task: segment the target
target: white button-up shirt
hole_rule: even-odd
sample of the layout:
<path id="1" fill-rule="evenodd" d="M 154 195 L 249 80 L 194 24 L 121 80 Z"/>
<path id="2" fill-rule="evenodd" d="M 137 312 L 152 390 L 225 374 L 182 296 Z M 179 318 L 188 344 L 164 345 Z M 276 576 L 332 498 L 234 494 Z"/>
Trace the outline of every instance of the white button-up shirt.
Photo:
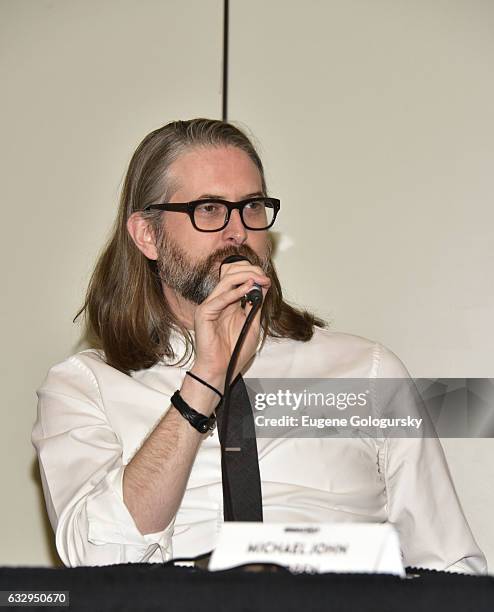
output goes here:
<path id="1" fill-rule="evenodd" d="M 180 386 L 190 363 L 180 367 L 161 363 L 128 376 L 106 364 L 100 350 L 85 350 L 52 367 L 38 392 L 38 415 L 32 437 L 38 456 L 47 509 L 56 537 L 57 550 L 65 565 L 99 565 L 144 561 L 157 562 L 175 557 L 192 557 L 213 550 L 223 517 L 220 447 L 217 432 L 205 437 L 195 459 L 180 508 L 170 525 L 160 533 L 141 535 L 123 501 L 122 482 L 124 469 L 144 440 L 168 410 L 170 397 Z M 404 565 L 469 572 L 486 572 L 486 563 L 462 512 L 439 441 L 433 438 L 278 438 L 257 438 L 265 522 L 390 522 L 398 529 Z M 242 375 L 247 378 L 404 378 L 410 376 L 401 362 L 389 349 L 363 338 L 316 328 L 310 342 L 268 338 Z M 175 334 L 173 344 L 179 355 L 184 342 Z"/>

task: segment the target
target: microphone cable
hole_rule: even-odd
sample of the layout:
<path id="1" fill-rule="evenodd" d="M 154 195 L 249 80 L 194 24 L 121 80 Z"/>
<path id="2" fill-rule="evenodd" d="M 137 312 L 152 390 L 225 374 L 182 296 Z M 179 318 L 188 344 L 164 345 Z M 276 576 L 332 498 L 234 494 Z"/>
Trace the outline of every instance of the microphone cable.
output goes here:
<path id="1" fill-rule="evenodd" d="M 259 286 L 255 285 L 242 300 L 245 307 L 245 302 L 250 302 L 252 306 L 245 320 L 231 356 L 226 373 L 224 394 L 221 409 L 224 413 L 222 418 L 221 431 L 222 434 L 228 432 L 229 406 L 230 402 L 232 377 L 243 343 L 254 318 L 262 305 L 263 297 L 262 291 Z M 225 449 L 222 443 L 221 450 L 221 460 L 224 514 L 224 521 L 235 521 L 229 480 L 225 462 Z M 236 261 L 249 260 L 245 257 L 241 256 L 229 256 L 221 263 L 232 263 Z"/>

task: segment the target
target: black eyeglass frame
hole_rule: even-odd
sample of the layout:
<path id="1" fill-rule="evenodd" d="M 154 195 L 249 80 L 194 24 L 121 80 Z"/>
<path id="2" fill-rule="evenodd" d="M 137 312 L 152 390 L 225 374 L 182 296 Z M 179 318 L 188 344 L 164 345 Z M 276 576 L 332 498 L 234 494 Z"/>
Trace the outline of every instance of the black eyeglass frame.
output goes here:
<path id="1" fill-rule="evenodd" d="M 273 226 L 280 208 L 280 199 L 260 196 L 259 196 L 250 198 L 237 202 L 232 202 L 215 198 L 207 198 L 193 201 L 186 203 L 173 203 L 151 204 L 144 207 L 143 211 L 156 210 L 187 213 L 191 220 L 193 226 L 196 230 L 209 233 L 223 230 L 229 224 L 232 210 L 238 210 L 243 224 L 246 229 L 253 231 L 264 231 Z M 194 218 L 194 212 L 196 207 L 207 203 L 220 203 L 225 205 L 227 209 L 227 213 L 225 223 L 220 228 L 212 230 L 207 230 L 197 227 Z M 251 203 L 260 201 L 260 200 L 271 203 L 274 211 L 271 223 L 267 226 L 263 228 L 256 228 L 248 226 L 244 220 L 243 211 L 245 206 Z"/>

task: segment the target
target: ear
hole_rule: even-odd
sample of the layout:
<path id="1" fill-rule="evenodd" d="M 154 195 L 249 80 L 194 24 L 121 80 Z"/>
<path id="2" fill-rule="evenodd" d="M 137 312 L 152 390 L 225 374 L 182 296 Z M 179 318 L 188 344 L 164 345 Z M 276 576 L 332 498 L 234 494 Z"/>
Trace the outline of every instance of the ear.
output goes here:
<path id="1" fill-rule="evenodd" d="M 143 218 L 140 212 L 134 212 L 127 221 L 127 229 L 132 239 L 141 252 L 149 259 L 153 260 L 157 260 L 158 256 L 154 232 L 151 223 L 147 220 Z"/>

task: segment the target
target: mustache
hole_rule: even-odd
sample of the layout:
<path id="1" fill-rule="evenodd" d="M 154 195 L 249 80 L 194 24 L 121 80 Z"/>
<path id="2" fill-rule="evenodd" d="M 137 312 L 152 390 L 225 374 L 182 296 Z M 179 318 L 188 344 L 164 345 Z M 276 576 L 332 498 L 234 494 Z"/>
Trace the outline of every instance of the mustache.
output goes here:
<path id="1" fill-rule="evenodd" d="M 207 268 L 208 268 L 217 275 L 219 281 L 219 268 L 223 260 L 227 257 L 235 255 L 246 257 L 252 265 L 259 266 L 265 271 L 267 270 L 270 260 L 270 253 L 268 253 L 266 259 L 264 260 L 257 255 L 253 249 L 246 245 L 241 245 L 238 247 L 230 246 L 217 250 L 208 257 L 205 263 Z"/>

